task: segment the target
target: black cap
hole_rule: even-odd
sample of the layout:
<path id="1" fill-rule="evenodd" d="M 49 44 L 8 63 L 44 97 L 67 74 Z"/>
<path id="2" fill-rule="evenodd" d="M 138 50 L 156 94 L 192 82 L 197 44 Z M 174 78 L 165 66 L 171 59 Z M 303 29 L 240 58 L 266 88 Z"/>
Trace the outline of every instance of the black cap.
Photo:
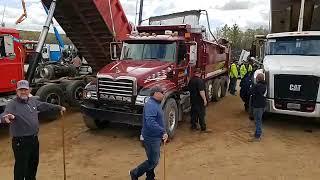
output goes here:
<path id="1" fill-rule="evenodd" d="M 161 92 L 162 94 L 163 91 L 161 87 L 157 86 L 153 87 L 150 89 L 150 96 L 152 96 L 157 92 Z"/>

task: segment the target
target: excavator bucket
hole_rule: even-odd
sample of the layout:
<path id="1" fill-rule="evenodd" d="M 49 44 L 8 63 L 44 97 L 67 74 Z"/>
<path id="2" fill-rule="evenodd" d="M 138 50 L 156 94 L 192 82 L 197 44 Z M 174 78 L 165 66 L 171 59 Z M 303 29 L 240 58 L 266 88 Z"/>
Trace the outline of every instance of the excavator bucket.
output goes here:
<path id="1" fill-rule="evenodd" d="M 80 53 L 86 60 L 93 69 L 95 73 L 111 61 L 110 54 L 110 42 L 123 40 L 131 31 L 131 27 L 126 17 L 119 0 L 58 0 L 54 14 L 54 17 L 74 44 Z M 49 8 L 52 0 L 42 0 L 46 7 Z"/>

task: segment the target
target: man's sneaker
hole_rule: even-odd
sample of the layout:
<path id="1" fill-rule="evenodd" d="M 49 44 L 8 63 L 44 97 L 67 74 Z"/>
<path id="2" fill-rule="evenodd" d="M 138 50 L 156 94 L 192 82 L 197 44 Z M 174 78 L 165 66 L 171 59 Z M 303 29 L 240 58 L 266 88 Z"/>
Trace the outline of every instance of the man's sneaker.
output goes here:
<path id="1" fill-rule="evenodd" d="M 190 129 L 193 131 L 195 131 L 199 130 L 199 127 L 192 127 L 191 125 Z"/>
<path id="2" fill-rule="evenodd" d="M 131 180 L 138 180 L 138 177 L 137 177 L 130 171 L 129 170 L 129 174 L 131 178 Z"/>
<path id="3" fill-rule="evenodd" d="M 214 132 L 210 129 L 204 129 L 206 130 L 201 130 L 201 133 L 210 133 Z"/>
<path id="4" fill-rule="evenodd" d="M 250 139 L 249 138 L 249 142 L 260 142 L 261 141 L 261 137 L 257 138 L 258 137 L 254 137 Z"/>

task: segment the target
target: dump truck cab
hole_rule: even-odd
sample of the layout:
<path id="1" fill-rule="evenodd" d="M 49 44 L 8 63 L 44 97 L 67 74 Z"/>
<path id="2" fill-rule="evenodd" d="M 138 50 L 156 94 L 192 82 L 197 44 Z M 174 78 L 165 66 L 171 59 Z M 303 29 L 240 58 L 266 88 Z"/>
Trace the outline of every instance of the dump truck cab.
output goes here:
<path id="1" fill-rule="evenodd" d="M 319 6 L 319 2 L 311 0 L 301 1 L 296 0 L 292 1 L 285 0 L 282 2 L 271 0 L 272 20 L 271 34 L 266 35 L 265 43 L 261 47 L 265 46 L 264 54 L 263 67 L 254 74 L 265 73 L 265 78 L 268 84 L 266 96 L 267 102 L 266 111 L 272 113 L 286 114 L 291 115 L 307 117 L 320 117 L 320 95 L 319 88 L 320 76 L 319 72 L 320 68 L 319 64 L 320 56 L 320 52 L 319 48 L 320 42 L 320 36 L 319 17 L 318 15 L 320 11 Z"/>
<path id="2" fill-rule="evenodd" d="M 320 68 L 319 64 L 320 56 L 320 52 L 319 48 L 320 42 L 320 31 L 312 31 L 306 32 L 293 32 L 269 34 L 267 37 L 266 46 L 266 55 L 263 63 L 267 81 L 270 86 L 268 87 L 267 100 L 267 112 L 286 114 L 309 117 L 320 117 L 320 95 L 319 91 L 320 73 Z"/>
<path id="3" fill-rule="evenodd" d="M 182 112 L 182 108 L 175 100 L 180 99 L 180 91 L 184 89 L 187 85 L 187 74 L 186 69 L 188 65 L 187 47 L 196 46 L 196 41 L 186 46 L 187 39 L 184 37 L 186 32 L 189 39 L 191 34 L 187 32 L 188 25 L 178 25 L 176 26 L 158 26 L 138 27 L 139 32 L 134 32 L 127 36 L 121 45 L 120 56 L 114 56 L 118 50 L 112 47 L 112 57 L 114 61 L 101 69 L 97 75 L 97 80 L 89 84 L 86 88 L 86 97 L 87 99 L 82 107 L 86 115 L 85 119 L 92 118 L 98 119 L 96 115 L 106 117 L 110 117 L 108 121 L 128 124 L 133 125 L 142 125 L 142 115 L 144 103 L 148 100 L 150 93 L 150 88 L 156 86 L 160 86 L 166 91 L 166 96 L 162 106 L 170 99 L 171 104 L 170 113 L 171 122 L 168 128 L 172 135 L 176 127 L 179 116 Z M 195 50 L 191 55 L 198 56 Z M 185 110 L 189 107 L 183 107 Z"/>
<path id="4" fill-rule="evenodd" d="M 16 88 L 16 83 L 20 80 L 24 79 L 24 72 L 25 52 L 24 48 L 20 42 L 19 37 L 19 33 L 17 30 L 8 28 L 0 28 L 0 77 L 1 75 L 0 91 L 1 95 L 0 100 L 0 106 L 2 110 L 3 110 L 8 101 L 14 97 Z"/>

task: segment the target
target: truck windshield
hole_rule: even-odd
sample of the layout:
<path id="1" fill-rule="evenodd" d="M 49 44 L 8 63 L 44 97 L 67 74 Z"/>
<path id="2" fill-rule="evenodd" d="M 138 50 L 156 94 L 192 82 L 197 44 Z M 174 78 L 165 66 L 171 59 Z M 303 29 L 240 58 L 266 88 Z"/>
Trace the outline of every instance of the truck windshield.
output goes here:
<path id="1" fill-rule="evenodd" d="M 125 60 L 129 59 L 136 60 L 148 60 L 152 59 L 169 62 L 175 62 L 176 58 L 176 42 L 161 41 L 151 42 L 146 43 L 145 41 L 141 42 L 137 41 L 132 41 L 134 42 L 127 42 L 123 44 L 123 46 L 121 56 L 121 60 Z"/>
<path id="2" fill-rule="evenodd" d="M 292 55 L 313 56 L 320 56 L 320 37 L 318 36 L 311 36 L 306 37 L 285 37 L 268 39 L 266 49 L 267 55 Z"/>

